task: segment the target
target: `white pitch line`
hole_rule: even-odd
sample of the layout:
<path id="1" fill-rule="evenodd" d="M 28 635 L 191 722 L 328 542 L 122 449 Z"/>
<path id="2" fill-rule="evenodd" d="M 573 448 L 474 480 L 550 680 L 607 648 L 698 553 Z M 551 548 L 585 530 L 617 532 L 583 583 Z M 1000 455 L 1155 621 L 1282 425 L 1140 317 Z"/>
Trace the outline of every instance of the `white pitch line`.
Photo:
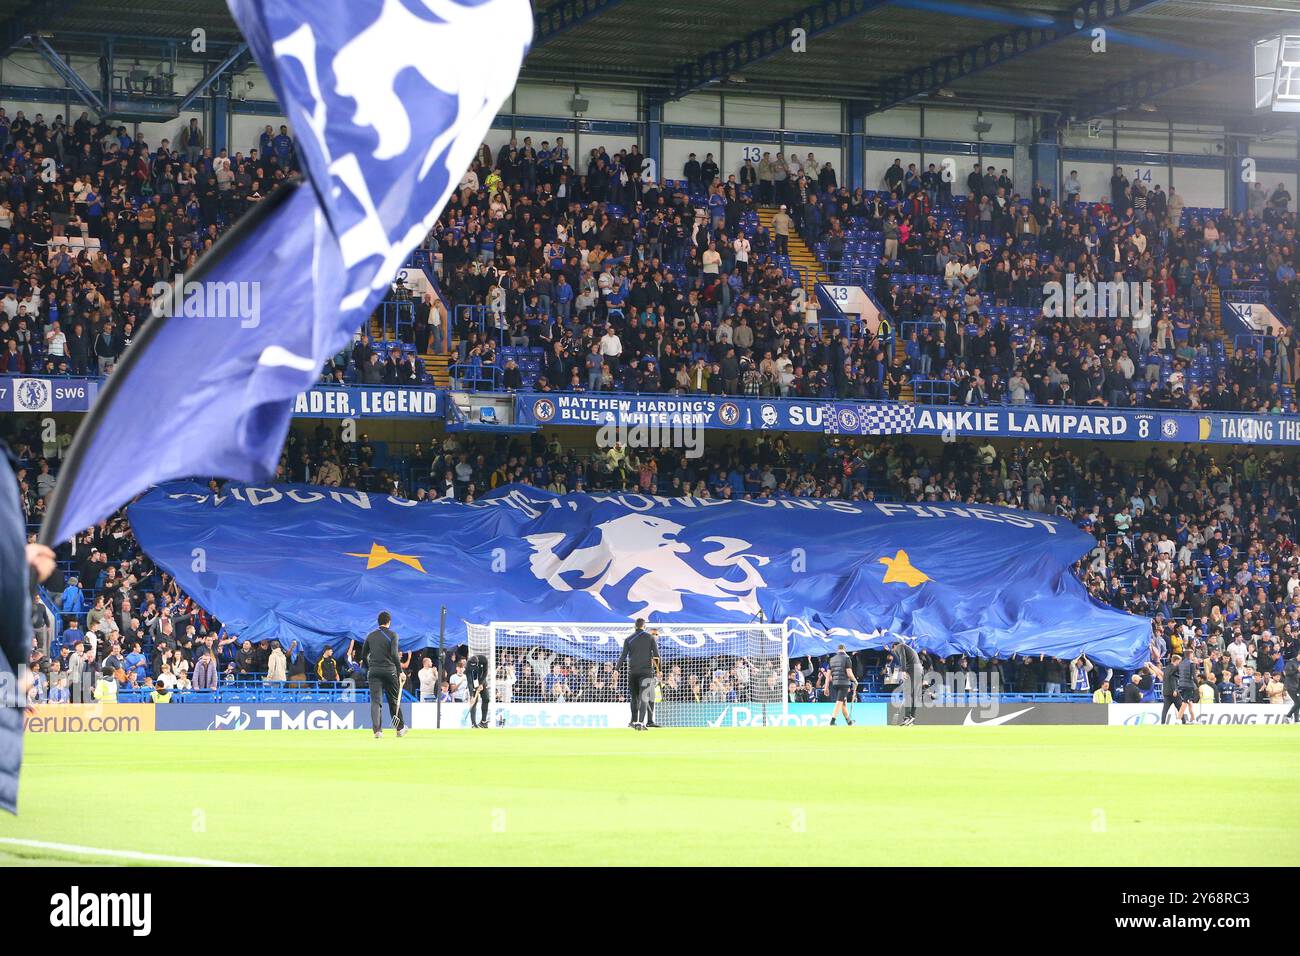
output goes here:
<path id="1" fill-rule="evenodd" d="M 217 867 L 256 867 L 260 864 L 230 862 L 193 857 L 184 857 L 147 853 L 136 851 L 108 849 L 17 838 L 0 838 L 0 845 L 6 845 L 71 853 L 84 856 L 97 856 L 144 862 L 167 863 Z"/>

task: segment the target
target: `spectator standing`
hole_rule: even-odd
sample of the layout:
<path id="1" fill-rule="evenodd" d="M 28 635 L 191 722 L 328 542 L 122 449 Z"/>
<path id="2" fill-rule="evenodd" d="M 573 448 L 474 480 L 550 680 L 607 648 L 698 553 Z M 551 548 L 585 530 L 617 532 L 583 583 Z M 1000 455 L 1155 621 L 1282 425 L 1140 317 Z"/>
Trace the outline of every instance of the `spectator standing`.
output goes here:
<path id="1" fill-rule="evenodd" d="M 216 664 L 210 647 L 204 646 L 203 650 L 191 673 L 191 686 L 194 691 L 216 691 L 218 682 Z"/>
<path id="2" fill-rule="evenodd" d="M 205 146 L 205 136 L 197 118 L 191 118 L 187 125 L 183 127 L 177 139 L 178 148 L 184 153 L 187 162 L 193 165 L 197 163 Z"/>

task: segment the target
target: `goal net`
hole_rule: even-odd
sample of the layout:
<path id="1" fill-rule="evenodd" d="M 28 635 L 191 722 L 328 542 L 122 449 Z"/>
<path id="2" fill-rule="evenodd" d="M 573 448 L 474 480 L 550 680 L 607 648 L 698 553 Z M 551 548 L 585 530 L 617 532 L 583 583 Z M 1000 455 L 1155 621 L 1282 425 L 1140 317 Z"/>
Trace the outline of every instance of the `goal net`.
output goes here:
<path id="1" fill-rule="evenodd" d="M 498 622 L 468 626 L 469 655 L 483 655 L 489 676 L 490 726 L 626 726 L 632 719 L 626 669 L 616 667 L 623 643 L 634 631 L 632 624 L 612 623 L 576 624 Z M 780 624 L 711 625 L 649 624 L 646 629 L 655 633 L 661 659 L 661 678 L 653 693 L 653 721 L 662 726 L 696 726 L 776 723 L 786 710 L 786 683 L 789 667 L 785 630 Z"/>

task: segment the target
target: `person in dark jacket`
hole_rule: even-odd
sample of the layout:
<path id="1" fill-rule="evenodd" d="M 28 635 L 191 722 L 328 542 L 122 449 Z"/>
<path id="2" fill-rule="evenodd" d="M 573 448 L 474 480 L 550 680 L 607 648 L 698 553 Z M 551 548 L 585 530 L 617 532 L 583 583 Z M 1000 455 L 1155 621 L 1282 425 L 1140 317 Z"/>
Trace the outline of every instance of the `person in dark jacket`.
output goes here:
<path id="1" fill-rule="evenodd" d="M 660 656 L 655 638 L 645 630 L 645 620 L 638 618 L 635 623 L 634 633 L 625 641 L 616 665 L 619 670 L 626 662 L 628 669 L 628 688 L 631 710 L 631 727 L 638 730 L 646 730 L 649 711 L 649 703 L 653 698 L 656 677 L 660 668 Z"/>
<path id="2" fill-rule="evenodd" d="M 0 440 L 0 694 L 9 694 L 9 699 L 0 699 L 0 808 L 17 813 L 18 777 L 22 759 L 23 712 L 26 705 L 26 689 L 22 684 L 23 668 L 32 646 L 31 593 L 34 581 L 44 581 L 55 568 L 54 553 L 44 545 L 26 543 L 26 529 L 15 472 L 17 464 L 7 446 Z"/>
<path id="3" fill-rule="evenodd" d="M 401 654 L 397 635 L 390 629 L 391 615 L 386 611 L 381 611 L 377 618 L 378 627 L 367 635 L 362 650 L 367 669 L 370 696 L 372 725 L 375 738 L 382 738 L 383 697 L 387 696 L 392 723 L 400 739 L 407 733 L 401 713 Z"/>
<path id="4" fill-rule="evenodd" d="M 287 681 L 291 683 L 306 684 L 309 667 L 309 660 L 297 642 L 292 640 L 288 654 Z"/>
<path id="5" fill-rule="evenodd" d="M 484 654 L 474 654 L 469 657 L 467 663 L 467 675 L 471 691 L 469 713 L 471 725 L 477 728 L 487 728 L 489 724 L 488 711 L 491 689 L 489 683 L 489 662 Z M 477 706 L 481 708 L 481 716 L 476 722 L 474 714 Z"/>
<path id="6" fill-rule="evenodd" d="M 902 690 L 904 711 L 901 726 L 914 724 L 918 698 L 922 692 L 922 682 L 923 670 L 920 658 L 916 651 L 900 639 L 891 648 Z"/>
<path id="7" fill-rule="evenodd" d="M 830 722 L 834 726 L 839 715 L 844 715 L 846 725 L 851 726 L 853 722 L 850 715 L 848 705 L 858 681 L 845 645 L 841 643 L 837 649 L 837 653 L 831 657 L 828 663 L 829 689 L 835 702 Z"/>
<path id="8" fill-rule="evenodd" d="M 1180 654 L 1172 654 L 1168 667 L 1158 673 L 1162 680 L 1162 688 L 1163 704 L 1160 719 L 1162 726 L 1166 721 L 1169 710 L 1174 709 L 1177 716 L 1182 717 L 1182 703 L 1179 698 L 1176 673 L 1178 665 L 1182 659 Z"/>
<path id="9" fill-rule="evenodd" d="M 333 648 L 326 646 L 323 651 L 321 658 L 317 661 L 316 670 L 318 680 L 323 683 L 337 683 L 340 679 L 338 667 L 338 663 L 333 654 Z"/>
<path id="10" fill-rule="evenodd" d="M 1283 672 L 1283 684 L 1292 702 L 1292 706 L 1286 717 L 1293 723 L 1300 722 L 1300 662 L 1294 659 L 1286 663 Z"/>
<path id="11" fill-rule="evenodd" d="M 689 187 L 692 193 L 698 192 L 702 184 L 702 168 L 694 153 L 688 155 L 688 160 L 684 165 L 683 171 Z"/>
<path id="12" fill-rule="evenodd" d="M 258 670 L 256 652 L 250 640 L 244 640 L 236 656 L 236 663 L 237 673 L 241 676 L 248 676 Z"/>
<path id="13" fill-rule="evenodd" d="M 1141 703 L 1143 694 L 1140 684 L 1141 678 L 1141 672 L 1134 672 L 1131 676 L 1130 680 L 1125 686 L 1122 695 L 1122 702 L 1128 704 L 1134 704 Z"/>
<path id="14" fill-rule="evenodd" d="M 1196 661 L 1189 655 L 1176 662 L 1173 668 L 1173 678 L 1176 684 L 1179 707 L 1179 719 L 1184 723 L 1192 723 L 1196 720 L 1193 705 L 1199 698 L 1197 678 L 1199 671 Z"/>

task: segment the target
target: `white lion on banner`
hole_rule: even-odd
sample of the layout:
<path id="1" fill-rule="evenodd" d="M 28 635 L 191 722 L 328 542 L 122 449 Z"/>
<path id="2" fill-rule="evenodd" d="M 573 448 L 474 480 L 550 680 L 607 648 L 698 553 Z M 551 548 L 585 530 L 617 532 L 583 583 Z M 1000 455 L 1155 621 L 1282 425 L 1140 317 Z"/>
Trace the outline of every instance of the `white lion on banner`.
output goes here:
<path id="1" fill-rule="evenodd" d="M 666 519 L 637 514 L 630 514 L 596 525 L 602 536 L 598 544 L 575 549 L 565 557 L 556 552 L 567 536 L 562 533 L 544 533 L 525 536 L 533 551 L 529 564 L 533 575 L 558 591 L 585 591 L 604 607 L 613 611 L 605 592 L 631 577 L 636 577 L 628 591 L 627 601 L 638 606 L 628 614 L 632 617 L 681 612 L 683 594 L 713 599 L 719 609 L 753 615 L 758 612 L 757 588 L 767 585 L 757 568 L 768 564 L 769 558 L 747 553 L 751 543 L 737 538 L 714 536 L 703 538 L 701 544 L 717 545 L 715 549 L 699 556 L 707 566 L 724 569 L 739 568 L 745 575 L 739 582 L 703 574 L 684 558 L 692 553 L 691 545 L 675 538 L 684 527 Z M 580 579 L 576 586 L 570 584 L 565 575 Z"/>

